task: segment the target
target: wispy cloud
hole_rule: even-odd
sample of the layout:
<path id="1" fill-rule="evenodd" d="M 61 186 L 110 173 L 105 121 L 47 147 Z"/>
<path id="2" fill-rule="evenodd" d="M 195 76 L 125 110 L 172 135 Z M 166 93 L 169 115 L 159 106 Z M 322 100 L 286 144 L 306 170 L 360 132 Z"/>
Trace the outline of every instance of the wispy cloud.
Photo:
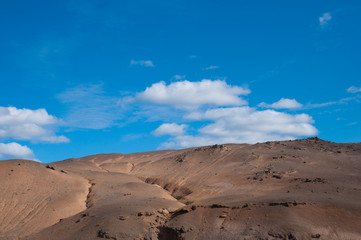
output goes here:
<path id="1" fill-rule="evenodd" d="M 145 136 L 145 134 L 125 134 L 127 135 L 123 135 L 121 138 L 121 141 L 125 142 L 134 141 L 141 138 Z"/>
<path id="2" fill-rule="evenodd" d="M 196 55 L 192 55 L 188 57 L 192 59 L 197 58 L 197 56 Z"/>
<path id="3" fill-rule="evenodd" d="M 107 128 L 113 126 L 120 120 L 124 118 L 123 112 L 119 102 L 120 96 L 114 97 L 107 95 L 103 88 L 102 84 L 82 84 L 69 89 L 57 95 L 57 97 L 60 101 L 68 106 L 68 111 L 65 117 L 65 120 L 68 126 L 76 128 L 101 129 Z"/>
<path id="4" fill-rule="evenodd" d="M 357 88 L 359 87 L 352 86 L 348 88 L 347 91 L 348 92 L 352 93 L 356 93 L 361 92 L 361 87 Z"/>
<path id="5" fill-rule="evenodd" d="M 140 61 L 135 60 L 131 60 L 130 63 L 130 65 L 137 65 L 147 67 L 155 67 L 155 66 L 151 60 L 138 60 Z"/>
<path id="6" fill-rule="evenodd" d="M 319 23 L 321 27 L 323 27 L 327 25 L 331 21 L 332 17 L 332 16 L 330 12 L 327 12 L 323 13 L 323 15 L 319 17 Z"/>
<path id="7" fill-rule="evenodd" d="M 309 103 L 304 106 L 304 108 L 308 109 L 315 108 L 325 107 L 333 105 L 346 104 L 351 101 L 355 101 L 359 102 L 361 98 L 361 95 L 356 95 L 358 96 L 352 97 L 342 98 L 342 99 L 335 101 L 331 101 L 322 103 L 318 103 L 314 104 L 313 103 Z"/>
<path id="8" fill-rule="evenodd" d="M 354 121 L 356 122 L 351 122 L 345 125 L 348 126 L 353 126 L 358 124 L 358 122 Z"/>
<path id="9" fill-rule="evenodd" d="M 212 65 L 210 66 L 203 69 L 205 70 L 211 70 L 221 68 L 219 66 Z"/>
<path id="10" fill-rule="evenodd" d="M 173 79 L 178 80 L 185 79 L 186 77 L 186 75 L 175 75 L 174 74 Z"/>

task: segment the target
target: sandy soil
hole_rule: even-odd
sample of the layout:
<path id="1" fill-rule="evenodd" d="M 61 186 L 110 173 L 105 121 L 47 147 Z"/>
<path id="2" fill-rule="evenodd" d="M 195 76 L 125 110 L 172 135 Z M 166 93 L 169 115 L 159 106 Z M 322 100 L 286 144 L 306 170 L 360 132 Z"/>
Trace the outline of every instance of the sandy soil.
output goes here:
<path id="1" fill-rule="evenodd" d="M 361 143 L 340 144 L 311 138 L 302 140 L 260 143 L 252 145 L 244 144 L 228 144 L 178 150 L 171 150 L 129 154 L 101 154 L 46 164 L 22 160 L 0 161 L 0 239 L 161 239 L 356 239 L 361 239 Z"/>

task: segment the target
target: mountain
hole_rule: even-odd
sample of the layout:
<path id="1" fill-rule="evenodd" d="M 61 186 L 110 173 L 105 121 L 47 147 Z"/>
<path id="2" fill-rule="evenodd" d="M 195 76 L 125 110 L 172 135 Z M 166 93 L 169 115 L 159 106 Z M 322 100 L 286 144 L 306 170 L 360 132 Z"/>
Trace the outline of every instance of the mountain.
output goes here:
<path id="1" fill-rule="evenodd" d="M 335 143 L 314 138 L 300 140 L 267 142 L 254 144 L 228 144 L 200 147 L 178 150 L 170 150 L 128 154 L 100 154 L 45 164 L 24 160 L 9 160 L 0 162 L 0 239 L 27 239 L 31 240 L 52 239 L 175 239 L 357 239 L 361 239 L 361 143 Z"/>

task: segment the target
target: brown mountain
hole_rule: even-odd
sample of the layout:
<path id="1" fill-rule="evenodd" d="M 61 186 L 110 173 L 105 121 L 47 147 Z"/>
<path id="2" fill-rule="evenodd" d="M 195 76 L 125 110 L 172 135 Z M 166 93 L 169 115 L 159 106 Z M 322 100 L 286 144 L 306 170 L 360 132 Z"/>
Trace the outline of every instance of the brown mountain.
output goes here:
<path id="1" fill-rule="evenodd" d="M 171 150 L 129 154 L 101 154 L 46 164 L 23 160 L 0 161 L 0 239 L 120 239 L 305 239 L 361 239 L 361 143 L 338 144 L 314 138 L 300 140 L 260 143 L 252 145 L 244 144 L 227 144 L 177 150 Z"/>

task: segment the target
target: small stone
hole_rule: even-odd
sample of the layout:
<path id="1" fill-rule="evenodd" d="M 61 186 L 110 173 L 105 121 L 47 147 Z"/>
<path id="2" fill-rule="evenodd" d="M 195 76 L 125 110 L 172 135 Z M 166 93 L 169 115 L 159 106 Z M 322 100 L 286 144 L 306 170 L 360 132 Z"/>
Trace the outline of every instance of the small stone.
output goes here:
<path id="1" fill-rule="evenodd" d="M 272 177 L 277 179 L 281 179 L 283 177 L 279 174 L 273 174 L 273 176 Z"/>
<path id="2" fill-rule="evenodd" d="M 167 209 L 163 209 L 159 211 L 160 213 L 165 215 L 169 214 L 169 211 Z"/>

